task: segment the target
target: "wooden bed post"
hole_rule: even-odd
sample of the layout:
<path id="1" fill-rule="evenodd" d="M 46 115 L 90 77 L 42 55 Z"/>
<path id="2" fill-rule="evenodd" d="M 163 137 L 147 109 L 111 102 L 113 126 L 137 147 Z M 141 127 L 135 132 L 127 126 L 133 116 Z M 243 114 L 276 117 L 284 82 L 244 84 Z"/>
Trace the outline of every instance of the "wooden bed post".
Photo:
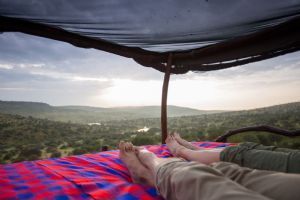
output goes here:
<path id="1" fill-rule="evenodd" d="M 167 136 L 168 132 L 167 123 L 167 102 L 168 90 L 170 75 L 172 63 L 172 53 L 170 53 L 168 57 L 168 61 L 166 67 L 164 78 L 163 86 L 162 90 L 162 94 L 161 111 L 161 124 L 162 140 L 162 144 L 165 144 L 165 140 Z"/>

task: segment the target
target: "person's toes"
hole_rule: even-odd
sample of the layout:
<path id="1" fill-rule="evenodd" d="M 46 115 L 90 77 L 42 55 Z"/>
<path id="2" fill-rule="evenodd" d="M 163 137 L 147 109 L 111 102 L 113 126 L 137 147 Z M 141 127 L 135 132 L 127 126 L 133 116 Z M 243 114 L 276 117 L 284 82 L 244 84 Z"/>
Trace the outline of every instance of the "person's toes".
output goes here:
<path id="1" fill-rule="evenodd" d="M 168 139 L 168 141 L 166 141 L 167 147 L 168 145 L 168 148 L 173 156 L 178 156 L 178 152 L 180 148 L 181 149 L 184 147 L 178 143 L 174 137 L 175 136 L 170 136 Z"/>
<path id="2" fill-rule="evenodd" d="M 165 142 L 168 143 L 171 141 L 171 136 L 172 135 L 168 134 L 166 139 Z"/>
<path id="3" fill-rule="evenodd" d="M 175 143 L 173 142 L 177 143 L 174 137 L 175 136 L 170 135 L 169 141 L 173 143 Z"/>
<path id="4" fill-rule="evenodd" d="M 130 146 L 129 148 L 128 142 L 125 142 L 124 144 L 124 148 L 126 152 L 130 151 Z"/>
<path id="5" fill-rule="evenodd" d="M 130 142 L 128 142 L 128 146 L 130 150 L 130 151 L 134 151 L 134 147 L 132 143 Z"/>
<path id="6" fill-rule="evenodd" d="M 165 141 L 166 144 L 169 148 L 169 144 L 171 143 L 171 136 L 168 135 Z"/>
<path id="7" fill-rule="evenodd" d="M 118 146 L 119 150 L 124 151 L 125 151 L 125 142 L 124 141 L 120 141 L 119 145 Z"/>
<path id="8" fill-rule="evenodd" d="M 181 138 L 179 134 L 176 132 L 174 134 L 174 138 L 176 139 L 180 139 Z"/>
<path id="9" fill-rule="evenodd" d="M 174 136 L 172 134 L 171 139 L 171 140 L 175 142 L 176 141 Z"/>

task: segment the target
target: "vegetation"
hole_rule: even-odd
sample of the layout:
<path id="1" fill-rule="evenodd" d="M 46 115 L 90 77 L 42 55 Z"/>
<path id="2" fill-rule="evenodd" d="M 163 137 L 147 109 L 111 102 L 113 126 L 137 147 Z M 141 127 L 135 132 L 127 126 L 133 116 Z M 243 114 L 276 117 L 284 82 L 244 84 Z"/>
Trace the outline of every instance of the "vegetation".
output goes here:
<path id="1" fill-rule="evenodd" d="M 125 140 L 132 141 L 135 145 L 154 144 L 159 144 L 161 139 L 160 132 L 160 118 L 148 118 L 129 120 L 102 121 L 100 125 L 90 125 L 52 121 L 47 119 L 42 119 L 34 118 L 30 116 L 26 117 L 18 115 L 0 114 L 0 163 L 8 163 L 26 160 L 33 160 L 52 157 L 56 157 L 100 151 L 103 145 L 107 145 L 111 149 L 115 148 L 120 140 Z M 173 117 L 169 118 L 169 131 L 179 131 L 185 139 L 192 140 L 213 140 L 218 136 L 228 130 L 249 126 L 265 124 L 291 130 L 300 129 L 300 103 L 293 103 L 282 105 L 245 111 L 231 112 L 193 116 Z M 300 149 L 300 138 L 291 139 L 273 134 L 261 133 L 242 133 L 229 139 L 230 142 L 236 142 L 249 141 L 261 143 L 267 145 L 273 145 Z M 150 128 L 147 132 L 137 132 L 145 126 Z"/>
<path id="2" fill-rule="evenodd" d="M 156 118 L 160 117 L 160 107 L 158 106 L 125 107 L 107 108 L 96 107 L 80 106 L 51 106 L 45 103 L 29 102 L 7 101 L 0 101 L 0 113 L 13 114 L 24 116 L 28 117 L 29 116 L 57 121 L 68 122 L 81 123 L 83 124 L 114 120 L 126 120 L 144 118 Z M 195 109 L 188 108 L 175 106 L 168 106 L 168 111 L 169 117 L 176 117 L 183 116 L 198 115 L 212 113 L 218 113 L 223 111 L 203 111 Z"/>

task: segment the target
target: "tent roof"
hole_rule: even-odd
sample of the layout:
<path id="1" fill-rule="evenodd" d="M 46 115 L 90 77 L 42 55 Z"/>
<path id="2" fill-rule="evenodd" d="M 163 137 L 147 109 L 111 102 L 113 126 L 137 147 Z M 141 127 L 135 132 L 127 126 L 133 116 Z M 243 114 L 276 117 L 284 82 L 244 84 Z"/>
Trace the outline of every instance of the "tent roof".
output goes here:
<path id="1" fill-rule="evenodd" d="M 15 31 L 49 38 L 70 43 L 76 46 L 86 48 L 94 48 L 131 58 L 143 65 L 164 72 L 169 53 L 172 52 L 172 65 L 171 73 L 185 73 L 189 71 L 206 71 L 227 68 L 269 58 L 299 50 L 300 46 L 300 0 L 272 0 L 268 1 L 254 0 L 250 1 L 230 0 L 187 1 L 175 0 L 170 1 L 108 0 L 104 1 L 92 0 L 87 1 L 73 0 L 36 0 L 28 1 L 16 0 L 12 1 L 0 0 L 0 32 L 8 32 Z"/>

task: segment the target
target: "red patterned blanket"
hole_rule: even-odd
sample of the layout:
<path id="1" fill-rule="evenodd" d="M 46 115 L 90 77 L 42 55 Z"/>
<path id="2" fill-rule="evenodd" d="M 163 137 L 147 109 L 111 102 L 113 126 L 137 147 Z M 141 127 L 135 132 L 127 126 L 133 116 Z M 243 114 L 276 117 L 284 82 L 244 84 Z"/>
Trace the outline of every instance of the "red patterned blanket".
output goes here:
<path id="1" fill-rule="evenodd" d="M 156 192 L 155 188 L 133 183 L 127 169 L 118 157 L 119 151 L 111 151 L 60 158 L 34 161 L 29 161 L 11 164 L 0 165 L 0 199 L 55 199 L 59 200 L 76 199 L 106 199 L 131 200 L 140 199 L 147 200 L 162 199 Z M 165 145 L 150 145 L 145 147 L 160 157 L 167 157 L 171 156 Z M 207 148 L 219 148 L 228 146 L 229 144 L 212 142 L 198 142 L 194 144 Z"/>

